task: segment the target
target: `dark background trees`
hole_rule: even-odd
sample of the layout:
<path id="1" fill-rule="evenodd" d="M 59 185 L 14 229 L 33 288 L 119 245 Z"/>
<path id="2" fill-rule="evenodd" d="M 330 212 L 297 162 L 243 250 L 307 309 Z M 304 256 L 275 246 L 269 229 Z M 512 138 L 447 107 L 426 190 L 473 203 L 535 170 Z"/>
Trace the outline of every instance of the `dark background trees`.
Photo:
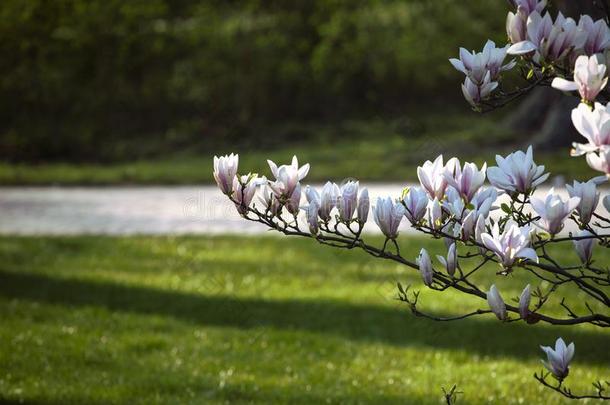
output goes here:
<path id="1" fill-rule="evenodd" d="M 47 160 L 100 161 L 128 159 L 186 147 L 214 148 L 214 144 L 230 142 L 275 142 L 288 135 L 271 129 L 284 122 L 330 121 L 344 118 L 404 114 L 408 105 L 435 98 L 450 99 L 461 104 L 458 77 L 446 60 L 457 53 L 459 45 L 480 49 L 491 32 L 499 42 L 504 41 L 503 25 L 507 7 L 502 1 L 476 0 L 457 3 L 452 0 L 416 0 L 400 1 L 360 0 L 347 2 L 335 0 L 258 1 L 114 0 L 5 0 L 0 3 L 0 159 L 14 161 L 43 161 Z"/>

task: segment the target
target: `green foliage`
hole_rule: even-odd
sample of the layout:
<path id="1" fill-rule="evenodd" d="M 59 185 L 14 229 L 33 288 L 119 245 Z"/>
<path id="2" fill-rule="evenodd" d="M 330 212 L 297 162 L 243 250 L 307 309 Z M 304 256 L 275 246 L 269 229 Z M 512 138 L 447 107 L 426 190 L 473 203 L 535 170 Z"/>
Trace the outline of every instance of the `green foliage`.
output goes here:
<path id="1" fill-rule="evenodd" d="M 590 391 L 593 380 L 609 376 L 608 332 L 589 326 L 571 328 L 498 322 L 493 315 L 451 323 L 441 323 L 411 316 L 407 307 L 396 302 L 396 280 L 422 290 L 420 302 L 426 310 L 440 316 L 461 313 L 486 303 L 452 291 L 440 293 L 423 288 L 418 272 L 357 252 L 325 248 L 310 240 L 264 237 L 154 237 L 110 238 L 102 237 L 18 238 L 10 236 L 0 239 L 0 356 L 2 363 L 0 402 L 34 404 L 323 404 L 440 404 L 443 395 L 441 388 L 457 384 L 461 392 L 458 404 L 568 404 L 561 396 L 543 391 L 531 375 L 542 368 L 539 344 L 552 344 L 559 335 L 577 347 L 567 384 L 577 391 Z M 503 279 L 496 275 L 497 267 L 491 265 L 482 275 L 487 286 L 493 279 L 507 301 L 517 297 L 528 280 L 526 273 L 517 271 Z M 400 238 L 403 255 L 414 258 L 422 245 L 436 253 L 445 247 L 442 241 Z M 559 294 L 583 312 L 587 311 L 575 290 L 567 289 Z M 578 260 L 572 249 L 556 249 L 551 254 L 562 262 Z M 606 248 L 595 251 L 602 264 L 610 259 Z M 381 237 L 370 242 L 382 243 Z"/>
<path id="2" fill-rule="evenodd" d="M 239 140 L 272 123 L 294 120 L 321 120 L 365 113 L 372 115 L 403 112 L 406 105 L 423 97 L 459 94 L 454 74 L 447 60 L 463 44 L 479 49 L 490 32 L 499 32 L 507 8 L 502 1 L 475 0 L 461 3 L 450 0 L 361 0 L 348 2 L 335 0 L 200 2 L 160 0 L 56 0 L 6 0 L 0 3 L 0 157 L 7 159 L 86 159 L 131 158 L 203 141 L 207 146 Z"/>

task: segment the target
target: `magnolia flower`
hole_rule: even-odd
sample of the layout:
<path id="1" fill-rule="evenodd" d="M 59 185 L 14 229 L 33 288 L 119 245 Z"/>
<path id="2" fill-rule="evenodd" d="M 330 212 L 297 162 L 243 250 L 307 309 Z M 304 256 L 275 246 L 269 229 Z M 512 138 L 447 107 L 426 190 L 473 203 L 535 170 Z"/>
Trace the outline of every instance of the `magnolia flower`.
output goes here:
<path id="1" fill-rule="evenodd" d="M 584 237 L 585 239 L 574 240 L 573 242 L 576 252 L 580 259 L 583 264 L 587 264 L 591 262 L 593 246 L 595 241 L 594 234 L 587 230 L 581 230 L 577 235 L 577 237 Z"/>
<path id="2" fill-rule="evenodd" d="M 593 109 L 581 102 L 578 107 L 572 110 L 571 116 L 573 124 L 579 133 L 587 139 L 588 144 L 583 144 L 573 143 L 574 149 L 571 156 L 579 156 L 589 152 L 594 152 L 605 146 L 610 145 L 610 103 L 606 106 L 596 102 Z"/>
<path id="3" fill-rule="evenodd" d="M 491 76 L 489 70 L 484 77 L 482 83 L 477 84 L 467 77 L 462 85 L 462 91 L 465 98 L 473 107 L 477 107 L 483 100 L 487 99 L 492 92 L 497 88 L 498 82 L 491 80 Z"/>
<path id="4" fill-rule="evenodd" d="M 292 193 L 288 199 L 285 205 L 289 213 L 293 214 L 295 216 L 298 214 L 300 206 L 301 196 L 301 186 L 298 182 Z"/>
<path id="5" fill-rule="evenodd" d="M 486 218 L 482 215 L 480 215 L 477 219 L 474 230 L 475 238 L 476 242 L 480 244 L 484 244 L 483 242 L 482 235 L 486 233 Z"/>
<path id="6" fill-rule="evenodd" d="M 307 185 L 305 190 L 305 194 L 308 204 L 315 203 L 319 206 L 320 204 L 320 196 L 316 189 L 308 185 Z"/>
<path id="7" fill-rule="evenodd" d="M 368 192 L 368 188 L 363 188 L 360 194 L 358 201 L 357 213 L 358 223 L 362 224 L 366 223 L 368 218 L 370 205 L 370 201 Z"/>
<path id="8" fill-rule="evenodd" d="M 594 22 L 592 18 L 588 15 L 581 15 L 578 26 L 580 30 L 586 34 L 586 40 L 583 47 L 586 54 L 590 56 L 599 53 L 604 53 L 604 51 L 610 47 L 610 29 L 605 21 L 601 19 Z"/>
<path id="9" fill-rule="evenodd" d="M 589 57 L 582 55 L 576 59 L 574 70 L 574 81 L 570 81 L 557 77 L 552 82 L 552 87 L 566 92 L 579 90 L 578 91 L 582 99 L 591 102 L 595 100 L 600 91 L 606 87 L 608 80 L 606 76 L 606 65 L 600 62 L 597 55 Z"/>
<path id="10" fill-rule="evenodd" d="M 488 293 L 487 294 L 487 298 L 488 304 L 491 310 L 496 316 L 500 320 L 507 320 L 507 312 L 505 304 L 502 298 L 495 285 L 492 285 Z"/>
<path id="11" fill-rule="evenodd" d="M 610 194 L 608 195 L 606 195 L 603 200 L 603 204 L 606 210 L 606 211 L 610 212 Z"/>
<path id="12" fill-rule="evenodd" d="M 239 213 L 243 215 L 247 213 L 249 207 L 255 194 L 257 187 L 267 181 L 264 176 L 259 178 L 257 175 L 247 174 L 249 175 L 237 176 L 234 177 L 232 187 L 234 191 L 232 198 Z"/>
<path id="13" fill-rule="evenodd" d="M 403 202 L 406 208 L 405 215 L 409 221 L 413 224 L 419 223 L 424 217 L 426 213 L 426 209 L 428 202 L 428 197 L 425 191 L 424 191 L 419 187 L 413 187 L 408 190 L 407 195 L 403 198 Z"/>
<path id="14" fill-rule="evenodd" d="M 564 225 L 564 221 L 579 204 L 581 200 L 580 197 L 571 197 L 564 201 L 559 194 L 554 193 L 554 188 L 551 188 L 544 200 L 538 198 L 532 197 L 530 201 L 533 209 L 540 217 L 540 226 L 552 235 L 556 234 L 562 230 Z"/>
<path id="15" fill-rule="evenodd" d="M 547 0 L 512 0 L 512 2 L 518 9 L 522 9 L 528 15 L 535 11 L 539 13 L 543 11 L 547 4 Z"/>
<path id="16" fill-rule="evenodd" d="M 276 196 L 271 192 L 269 187 L 265 187 L 263 191 L 262 196 L 259 196 L 259 199 L 265 208 L 269 210 L 273 215 L 277 216 L 281 211 L 282 205 Z"/>
<path id="17" fill-rule="evenodd" d="M 610 176 L 610 146 L 604 146 L 606 147 L 600 148 L 599 152 L 591 152 L 586 155 L 586 159 L 589 166 L 593 169 L 604 173 L 608 176 Z"/>
<path id="18" fill-rule="evenodd" d="M 359 181 L 349 181 L 340 187 L 340 193 L 338 203 L 339 215 L 341 219 L 346 222 L 350 222 L 352 218 L 357 206 L 359 186 Z"/>
<path id="19" fill-rule="evenodd" d="M 400 203 L 393 202 L 391 198 L 387 197 L 384 199 L 379 197 L 376 204 L 373 208 L 373 212 L 374 220 L 382 232 L 388 239 L 395 239 L 398 235 L 398 228 L 404 214 L 405 210 L 404 206 Z"/>
<path id="20" fill-rule="evenodd" d="M 449 60 L 455 69 L 465 74 L 474 84 L 483 84 L 485 80 L 485 76 L 489 72 L 492 80 L 494 80 L 499 76 L 500 72 L 508 70 L 515 66 L 516 62 L 513 61 L 505 65 L 503 65 L 508 45 L 502 48 L 497 48 L 493 41 L 488 40 L 485 45 L 482 52 L 476 53 L 474 50 L 472 53 L 461 47 L 459 53 L 460 59 L 453 58 Z"/>
<path id="21" fill-rule="evenodd" d="M 299 166 L 297 157 L 293 156 L 291 165 L 283 165 L 279 167 L 271 160 L 267 160 L 272 173 L 277 180 L 269 185 L 278 197 L 290 197 L 295 189 L 300 180 L 306 177 L 310 167 L 308 163 L 300 167 Z"/>
<path id="22" fill-rule="evenodd" d="M 576 49 L 582 48 L 586 39 L 586 34 L 579 29 L 575 21 L 571 18 L 565 18 L 560 12 L 557 17 L 554 23 L 549 13 L 546 13 L 543 18 L 538 11 L 533 11 L 529 16 L 527 22 L 527 39 L 514 44 L 508 49 L 507 53 L 514 55 L 524 55 L 536 52 L 535 59 L 541 59 L 553 61 L 562 59 Z"/>
<path id="23" fill-rule="evenodd" d="M 576 209 L 579 215 L 580 220 L 582 224 L 589 224 L 592 215 L 595 211 L 599 202 L 600 194 L 597 190 L 597 185 L 594 179 L 581 183 L 577 181 L 574 181 L 573 185 L 566 185 L 570 197 L 577 197 L 581 199 Z"/>
<path id="24" fill-rule="evenodd" d="M 447 257 L 446 258 L 440 255 L 437 255 L 437 259 L 443 266 L 447 271 L 450 276 L 454 275 L 457 265 L 457 253 L 456 244 L 457 243 L 453 242 L 448 249 Z"/>
<path id="25" fill-rule="evenodd" d="M 520 258 L 527 259 L 538 262 L 538 258 L 535 250 L 530 247 L 531 239 L 529 226 L 520 227 L 513 220 L 509 220 L 505 226 L 503 234 L 500 232 L 498 223 L 495 223 L 491 233 L 481 233 L 481 240 L 485 247 L 495 253 L 503 267 L 508 269 L 512 267 L 515 261 Z"/>
<path id="26" fill-rule="evenodd" d="M 489 212 L 498 208 L 492 204 L 498 199 L 498 192 L 496 188 L 492 187 L 489 187 L 484 189 L 480 189 L 475 195 L 470 202 L 475 209 L 478 215 L 484 215 L 486 218 L 489 214 Z"/>
<path id="27" fill-rule="evenodd" d="M 433 198 L 435 199 L 429 202 L 426 209 L 426 216 L 427 222 L 429 227 L 433 229 L 441 229 L 443 225 L 443 220 L 442 216 L 443 216 L 441 204 L 437 198 Z"/>
<path id="28" fill-rule="evenodd" d="M 547 361 L 542 361 L 544 365 L 557 379 L 562 380 L 569 375 L 569 364 L 574 356 L 575 348 L 574 343 L 570 343 L 567 347 L 562 338 L 558 338 L 555 344 L 555 350 L 547 346 L 540 346 L 547 356 Z"/>
<path id="29" fill-rule="evenodd" d="M 487 177 L 493 186 L 511 193 L 521 193 L 526 194 L 542 183 L 549 177 L 549 173 L 544 173 L 544 165 L 537 166 L 533 160 L 532 146 L 529 146 L 526 153 L 519 151 L 514 152 L 504 158 L 496 154 L 497 167 L 490 167 L 487 171 Z"/>
<path id="30" fill-rule="evenodd" d="M 529 312 L 529 307 L 531 299 L 531 295 L 530 286 L 529 283 L 524 289 L 521 294 L 519 300 L 519 312 L 521 316 L 522 319 L 526 319 L 528 317 L 530 310 Z"/>
<path id="31" fill-rule="evenodd" d="M 421 185 L 432 199 L 436 197 L 440 200 L 444 197 L 447 186 L 447 182 L 443 175 L 444 171 L 451 168 L 451 165 L 455 163 L 455 159 L 450 159 L 446 167 L 443 162 L 443 156 L 440 155 L 432 162 L 428 160 L 421 166 L 417 167 L 417 174 Z"/>
<path id="32" fill-rule="evenodd" d="M 487 166 L 485 162 L 480 171 L 475 163 L 465 163 L 462 170 L 459 160 L 456 159 L 455 163 L 446 168 L 443 176 L 449 185 L 455 188 L 466 201 L 470 201 L 483 184 L 486 177 L 485 173 Z"/>
<path id="33" fill-rule="evenodd" d="M 318 216 L 318 211 L 319 207 L 317 203 L 311 201 L 305 210 L 307 222 L 310 232 L 314 235 L 318 233 L 319 229 Z"/>
<path id="34" fill-rule="evenodd" d="M 320 204 L 318 213 L 320 218 L 325 221 L 329 220 L 332 209 L 337 205 L 340 192 L 338 185 L 334 183 L 328 182 L 324 186 L 321 193 L 320 200 Z"/>
<path id="35" fill-rule="evenodd" d="M 430 286 L 433 281 L 433 272 L 431 260 L 429 255 L 426 249 L 422 248 L 416 262 L 419 266 L 419 270 L 425 285 Z"/>
<path id="36" fill-rule="evenodd" d="M 219 187 L 224 194 L 231 195 L 233 188 L 234 179 L 237 173 L 238 167 L 239 155 L 231 153 L 233 154 L 219 157 L 214 156 L 214 168 L 213 175 Z"/>

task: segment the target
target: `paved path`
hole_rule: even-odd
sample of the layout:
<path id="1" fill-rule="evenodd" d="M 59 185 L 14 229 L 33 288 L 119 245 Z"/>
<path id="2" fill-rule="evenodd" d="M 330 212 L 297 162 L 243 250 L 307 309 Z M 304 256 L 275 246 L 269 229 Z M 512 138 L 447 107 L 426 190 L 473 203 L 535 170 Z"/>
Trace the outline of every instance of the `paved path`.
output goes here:
<path id="1" fill-rule="evenodd" d="M 221 233 L 250 234 L 262 233 L 267 230 L 264 226 L 241 219 L 230 202 L 213 186 L 164 186 L 160 187 L 92 187 L 83 188 L 39 187 L 14 187 L 0 188 L 0 234 L 43 235 L 106 234 L 113 235 L 152 234 L 217 234 Z M 398 184 L 367 185 L 373 202 L 377 196 L 399 196 L 403 186 Z M 365 231 L 378 232 L 371 217 Z M 403 231 L 413 232 L 403 220 Z"/>

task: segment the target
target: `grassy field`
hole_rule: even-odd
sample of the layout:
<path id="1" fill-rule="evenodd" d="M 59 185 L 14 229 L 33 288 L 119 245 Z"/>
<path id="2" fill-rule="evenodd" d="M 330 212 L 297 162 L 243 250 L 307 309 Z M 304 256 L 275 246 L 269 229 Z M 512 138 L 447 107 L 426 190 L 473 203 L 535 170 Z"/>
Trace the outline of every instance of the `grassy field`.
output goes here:
<path id="1" fill-rule="evenodd" d="M 539 344 L 551 344 L 560 335 L 578 347 L 568 383 L 576 390 L 589 390 L 591 380 L 610 377 L 610 333 L 590 327 L 564 328 L 543 325 L 503 324 L 491 316 L 451 323 L 439 323 L 415 317 L 395 299 L 395 281 L 422 287 L 416 272 L 354 252 L 339 251 L 319 246 L 312 241 L 262 237 L 246 239 L 235 237 L 108 237 L 40 238 L 3 237 L 0 243 L 0 402 L 34 404 L 272 403 L 326 403 L 439 404 L 442 398 L 441 388 L 457 383 L 464 392 L 460 402 L 472 404 L 501 403 L 566 403 L 560 396 L 543 392 L 531 375 L 541 369 Z M 427 290 L 422 293 L 422 307 L 435 314 L 453 314 L 484 304 L 449 292 L 441 294 Z M 518 271 L 509 278 L 494 280 L 506 300 L 517 296 L 527 279 Z M 438 243 L 406 238 L 401 243 L 406 256 L 413 257 L 421 244 L 439 250 Z M 562 261 L 576 259 L 570 248 L 556 252 Z M 480 281 L 488 286 L 495 272 L 489 268 Z M 564 292 L 569 301 L 580 301 L 577 293 Z M 608 252 L 597 260 L 608 262 Z"/>
<path id="2" fill-rule="evenodd" d="M 514 145 L 528 145 L 528 139 L 507 130 L 497 123 L 498 117 L 477 115 L 473 113 L 442 116 L 429 114 L 403 121 L 374 120 L 345 122 L 326 126 L 304 125 L 300 130 L 307 134 L 307 141 L 300 141 L 301 136 L 294 134 L 295 129 L 285 129 L 286 136 L 279 147 L 266 143 L 260 150 L 249 147 L 234 147 L 196 153 L 192 151 L 170 154 L 162 158 L 104 165 L 59 163 L 33 165 L 0 163 L 0 185 L 35 185 L 54 184 L 77 185 L 134 184 L 189 184 L 213 182 L 211 171 L 213 154 L 240 153 L 240 169 L 270 175 L 266 159 L 287 163 L 295 153 L 302 162 L 308 162 L 313 166 L 307 181 L 316 182 L 331 180 L 339 181 L 351 177 L 366 181 L 416 181 L 416 167 L 428 159 L 432 159 L 441 153 L 480 163 L 486 161 L 493 165 L 496 153 L 506 154 L 514 151 Z M 597 175 L 587 165 L 583 158 L 570 158 L 568 148 L 556 152 L 535 154 L 537 162 L 545 165 L 555 175 L 584 180 Z"/>

